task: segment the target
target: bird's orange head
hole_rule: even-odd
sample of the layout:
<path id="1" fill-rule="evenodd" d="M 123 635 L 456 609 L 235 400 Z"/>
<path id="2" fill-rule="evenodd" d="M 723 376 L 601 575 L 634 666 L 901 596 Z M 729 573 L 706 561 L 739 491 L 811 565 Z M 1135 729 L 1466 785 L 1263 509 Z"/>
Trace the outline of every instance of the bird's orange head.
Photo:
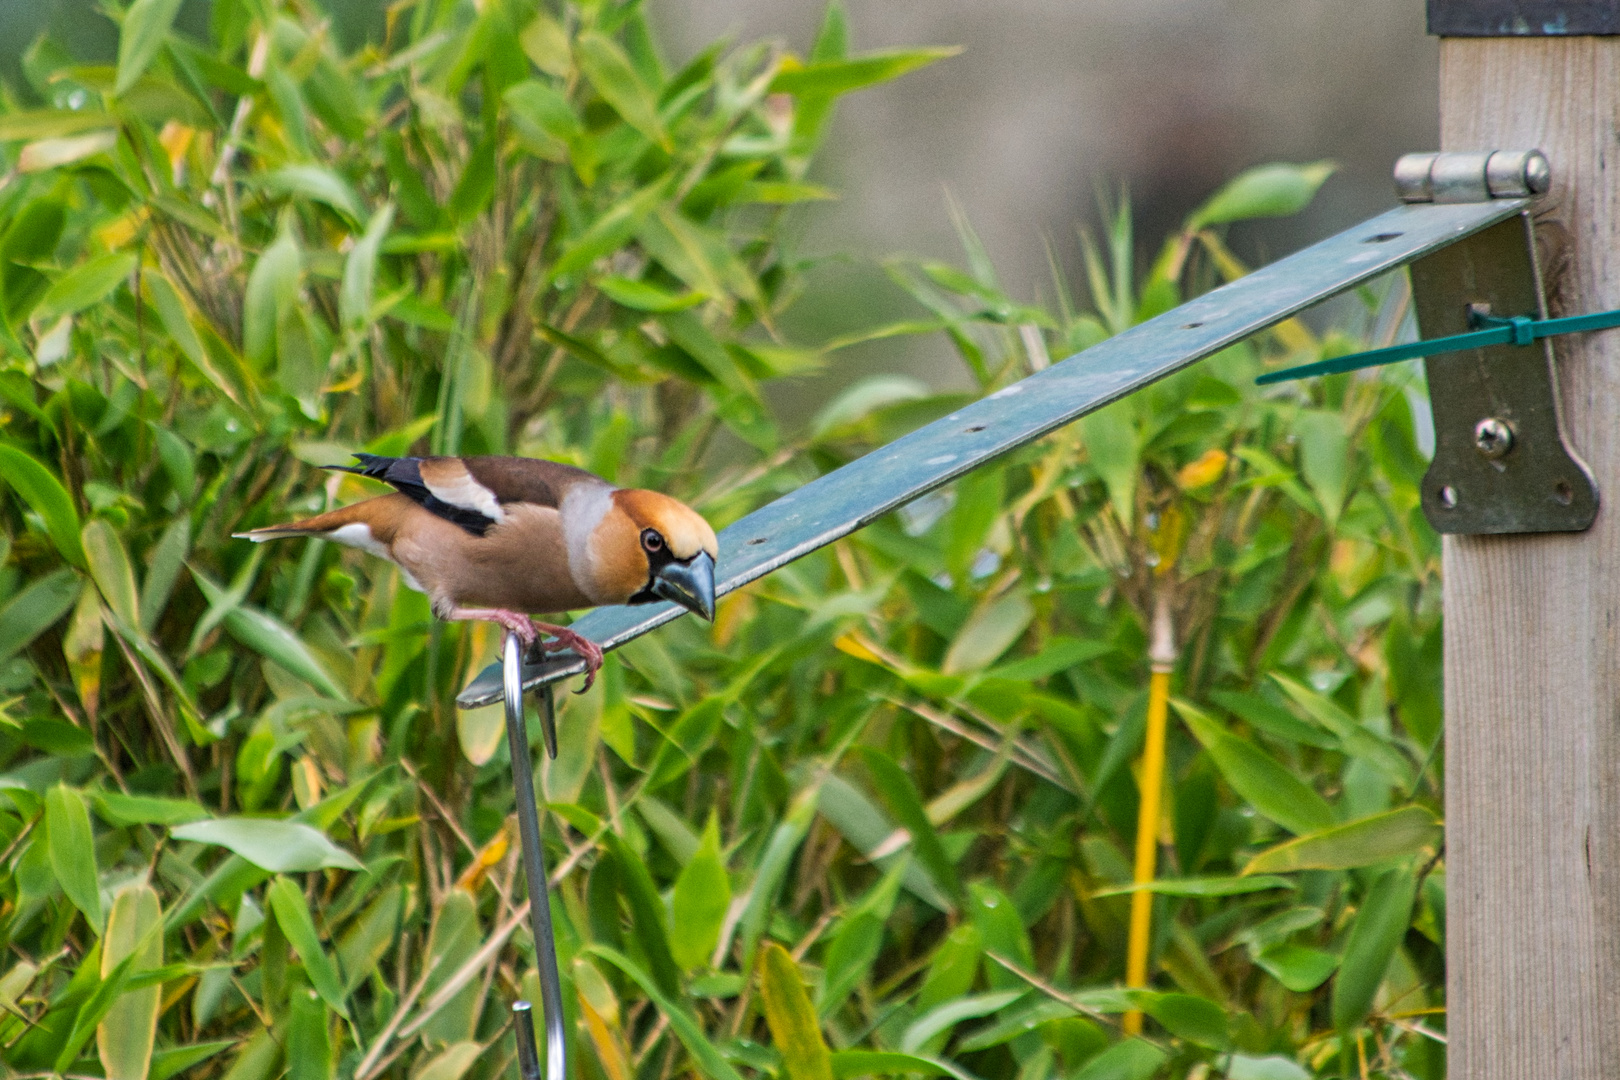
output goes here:
<path id="1" fill-rule="evenodd" d="M 714 612 L 714 568 L 719 549 L 713 529 L 701 515 L 679 501 L 661 493 L 638 489 L 621 489 L 612 493 L 613 507 L 603 524 L 615 534 L 614 555 L 626 582 L 637 582 L 626 602 L 636 604 L 668 600 L 712 621 Z M 635 555 L 629 554 L 627 541 L 634 543 Z"/>

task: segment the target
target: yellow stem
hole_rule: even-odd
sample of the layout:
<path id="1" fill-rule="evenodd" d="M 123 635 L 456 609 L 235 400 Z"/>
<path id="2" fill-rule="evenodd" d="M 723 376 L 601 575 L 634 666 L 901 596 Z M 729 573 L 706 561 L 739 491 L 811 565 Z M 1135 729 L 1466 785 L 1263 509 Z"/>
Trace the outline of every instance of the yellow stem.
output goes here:
<path id="1" fill-rule="evenodd" d="M 1140 797 L 1133 881 L 1137 886 L 1152 882 L 1155 876 L 1159 823 L 1161 811 L 1170 674 L 1169 668 L 1155 664 L 1150 683 L 1145 739 L 1140 778 Z M 1153 894 L 1144 889 L 1132 893 L 1125 982 L 1132 988 L 1145 987 L 1147 983 Z M 1123 1028 L 1128 1035 L 1140 1034 L 1143 1014 L 1134 1010 L 1123 1014 Z"/>

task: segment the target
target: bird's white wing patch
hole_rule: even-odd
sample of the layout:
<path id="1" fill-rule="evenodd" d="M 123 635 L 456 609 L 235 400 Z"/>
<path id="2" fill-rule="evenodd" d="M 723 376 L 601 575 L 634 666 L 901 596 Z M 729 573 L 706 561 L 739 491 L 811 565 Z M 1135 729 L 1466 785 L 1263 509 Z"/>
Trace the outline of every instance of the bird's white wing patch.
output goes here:
<path id="1" fill-rule="evenodd" d="M 506 515 L 495 494 L 477 481 L 468 472 L 462 471 L 453 479 L 430 480 L 424 473 L 423 484 L 433 496 L 442 502 L 481 514 L 496 523 L 504 522 Z"/>
<path id="2" fill-rule="evenodd" d="M 378 556 L 391 559 L 391 554 L 388 547 L 375 539 L 369 526 L 364 523 L 350 523 L 333 530 L 326 534 L 327 538 L 345 545 L 361 549 Z"/>

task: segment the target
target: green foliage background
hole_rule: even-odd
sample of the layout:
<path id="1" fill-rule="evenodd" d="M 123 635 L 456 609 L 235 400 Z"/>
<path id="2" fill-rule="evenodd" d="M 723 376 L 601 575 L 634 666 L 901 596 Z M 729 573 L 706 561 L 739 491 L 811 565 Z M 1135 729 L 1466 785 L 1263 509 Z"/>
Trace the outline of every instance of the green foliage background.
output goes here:
<path id="1" fill-rule="evenodd" d="M 805 177 L 837 97 L 948 55 L 948 48 L 854 54 L 836 5 L 809 54 L 719 42 L 677 72 L 666 67 L 636 4 L 409 0 L 389 7 L 385 43 L 345 53 L 316 7 L 270 0 L 217 0 L 206 42 L 172 30 L 179 0 L 137 0 L 122 12 L 117 65 L 85 68 L 42 39 L 0 113 L 0 691 L 0 1059 L 9 1074 L 457 1080 L 511 1073 L 506 1003 L 535 993 L 499 714 L 453 710 L 452 694 L 495 651 L 488 627 L 441 626 L 387 566 L 319 542 L 247 546 L 229 533 L 369 495 L 363 481 L 316 470 L 350 452 L 530 453 L 685 497 L 720 525 L 962 402 L 895 376 L 863 380 L 796 432 L 773 416 L 761 388 L 815 368 L 829 348 L 787 342 L 776 326 L 802 268 L 781 241 L 789 207 L 831 195 Z M 1437 548 L 1421 517 L 1409 371 L 1257 393 L 1262 361 L 1350 348 L 1292 322 L 1033 445 L 724 601 L 713 629 L 685 619 L 612 655 L 595 692 L 566 702 L 561 757 L 542 765 L 574 1060 L 581 1080 L 904 1075 L 1142 1080 L 1159 1075 L 1278 1080 L 1325 1074 L 1443 1077 L 1444 872 L 1440 852 Z M 919 304 L 919 318 L 861 336 L 944 332 L 984 394 L 1242 271 L 1219 238 L 1227 222 L 1299 210 L 1330 169 L 1271 165 L 1219 191 L 1139 276 L 1127 207 L 1086 243 L 1085 298 L 1038 309 L 1009 300 L 965 223 L 966 267 L 895 259 L 888 272 Z M 1144 617 L 1161 595 L 1172 605 L 1181 646 L 1149 990 L 1120 990 L 1147 672 Z M 1399 288 L 1367 302 L 1384 334 L 1398 324 Z M 1121 1037 L 1120 1013 L 1149 1015 L 1142 1038 Z"/>

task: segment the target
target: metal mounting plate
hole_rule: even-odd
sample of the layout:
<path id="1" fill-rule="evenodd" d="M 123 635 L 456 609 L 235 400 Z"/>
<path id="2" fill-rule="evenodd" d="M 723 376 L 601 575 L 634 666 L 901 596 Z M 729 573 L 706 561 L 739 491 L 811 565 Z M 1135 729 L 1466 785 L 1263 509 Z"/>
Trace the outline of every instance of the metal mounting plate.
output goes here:
<path id="1" fill-rule="evenodd" d="M 996 392 L 797 489 L 726 528 L 720 535 L 716 595 L 724 595 L 861 527 L 1001 455 L 1335 295 L 1510 217 L 1527 206 L 1526 198 L 1472 203 L 1404 205 L 1343 231 Z M 674 604 L 597 609 L 574 624 L 573 629 L 610 650 L 683 614 Z M 497 663 L 484 669 L 456 699 L 462 709 L 490 705 L 503 697 L 501 669 Z M 583 661 L 566 654 L 523 666 L 525 689 L 583 672 Z"/>
<path id="2" fill-rule="evenodd" d="M 1422 510 L 1437 532 L 1452 534 L 1491 534 L 1582 531 L 1590 527 L 1598 509 L 1598 492 L 1588 469 L 1567 445 L 1561 429 L 1551 342 L 1544 339 L 1532 346 L 1507 345 L 1430 356 L 1425 361 L 1437 446 L 1422 488 Z M 1421 338 L 1428 339 L 1468 332 L 1470 308 L 1499 316 L 1546 315 L 1531 221 L 1522 213 L 1418 260 L 1410 269 Z"/>

